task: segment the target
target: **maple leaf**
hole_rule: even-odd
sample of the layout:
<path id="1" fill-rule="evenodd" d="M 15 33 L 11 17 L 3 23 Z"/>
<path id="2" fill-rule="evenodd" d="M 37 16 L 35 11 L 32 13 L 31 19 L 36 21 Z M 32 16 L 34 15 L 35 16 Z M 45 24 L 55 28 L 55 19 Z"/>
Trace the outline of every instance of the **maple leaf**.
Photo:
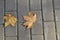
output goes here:
<path id="1" fill-rule="evenodd" d="M 17 17 L 16 19 L 13 15 L 9 14 L 6 14 L 4 17 L 5 23 L 5 27 L 9 26 L 7 25 L 12 25 L 14 27 L 17 21 Z"/>
<path id="2" fill-rule="evenodd" d="M 27 26 L 27 29 L 32 28 L 32 27 L 36 20 L 36 14 L 32 12 L 29 12 L 29 14 L 25 16 L 23 16 L 23 17 L 25 21 L 23 24 L 26 28 Z"/>

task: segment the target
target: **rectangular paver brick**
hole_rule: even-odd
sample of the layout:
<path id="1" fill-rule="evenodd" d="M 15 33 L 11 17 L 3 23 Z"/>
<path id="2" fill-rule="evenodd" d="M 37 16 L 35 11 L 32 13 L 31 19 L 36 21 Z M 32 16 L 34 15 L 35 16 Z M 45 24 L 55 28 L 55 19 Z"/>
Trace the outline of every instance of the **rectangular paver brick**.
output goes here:
<path id="1" fill-rule="evenodd" d="M 1 25 L 4 21 L 3 19 L 4 9 L 4 0 L 0 0 L 0 23 Z"/>
<path id="2" fill-rule="evenodd" d="M 3 37 L 0 37 L 0 40 L 4 40 Z"/>
<path id="3" fill-rule="evenodd" d="M 37 17 L 37 19 L 32 28 L 32 34 L 43 34 L 43 32 L 42 21 L 41 11 L 32 11 L 36 13 Z"/>
<path id="4" fill-rule="evenodd" d="M 57 22 L 60 22 L 60 10 L 55 10 L 55 17 Z"/>
<path id="5" fill-rule="evenodd" d="M 49 0 L 45 1 L 47 0 L 42 0 L 42 4 L 43 12 L 44 21 L 53 21 L 54 17 L 53 19 L 53 11 L 52 0 Z"/>
<path id="6" fill-rule="evenodd" d="M 6 40 L 17 40 L 17 38 L 15 37 L 6 37 Z"/>
<path id="7" fill-rule="evenodd" d="M 60 22 L 56 22 L 57 32 L 57 34 L 58 40 L 60 40 Z"/>
<path id="8" fill-rule="evenodd" d="M 3 37 L 4 31 L 3 33 L 4 29 L 3 31 L 3 25 L 0 25 L 0 37 Z"/>
<path id="9" fill-rule="evenodd" d="M 22 16 L 28 14 L 29 10 L 29 1 L 27 0 L 18 0 L 18 13 L 19 21 L 20 23 L 23 19 Z"/>
<path id="10" fill-rule="evenodd" d="M 6 5 L 5 11 L 11 11 L 16 10 L 16 0 L 6 0 L 5 6 Z"/>
<path id="11" fill-rule="evenodd" d="M 60 0 L 54 0 L 55 9 L 56 8 L 58 8 L 59 10 L 60 6 Z"/>
<path id="12" fill-rule="evenodd" d="M 29 38 L 29 30 L 25 29 L 25 27 L 23 27 L 20 23 L 19 26 L 19 40 L 28 40 Z"/>
<path id="13" fill-rule="evenodd" d="M 41 0 L 30 0 L 30 10 L 33 11 L 40 11 L 41 9 Z"/>
<path id="14" fill-rule="evenodd" d="M 32 40 L 43 40 L 43 35 L 32 35 Z"/>
<path id="15" fill-rule="evenodd" d="M 60 33 L 60 22 L 56 22 L 57 32 L 58 33 Z"/>
<path id="16" fill-rule="evenodd" d="M 44 24 L 44 28 L 45 40 L 56 40 L 55 29 L 54 22 L 45 22 Z"/>

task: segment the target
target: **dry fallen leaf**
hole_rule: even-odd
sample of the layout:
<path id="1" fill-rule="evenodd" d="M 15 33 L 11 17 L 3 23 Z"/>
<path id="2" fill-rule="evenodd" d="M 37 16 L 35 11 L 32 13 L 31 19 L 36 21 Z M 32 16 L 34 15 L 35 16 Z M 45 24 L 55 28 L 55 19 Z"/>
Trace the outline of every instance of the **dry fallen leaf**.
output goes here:
<path id="1" fill-rule="evenodd" d="M 6 14 L 4 17 L 5 23 L 5 27 L 9 26 L 7 25 L 12 25 L 14 27 L 17 21 L 17 17 L 16 19 L 13 15 L 9 14 Z"/>
<path id="2" fill-rule="evenodd" d="M 29 14 L 25 16 L 23 16 L 23 17 L 25 21 L 23 24 L 27 29 L 32 28 L 32 27 L 36 20 L 36 14 L 32 13 L 34 12 L 29 12 Z"/>

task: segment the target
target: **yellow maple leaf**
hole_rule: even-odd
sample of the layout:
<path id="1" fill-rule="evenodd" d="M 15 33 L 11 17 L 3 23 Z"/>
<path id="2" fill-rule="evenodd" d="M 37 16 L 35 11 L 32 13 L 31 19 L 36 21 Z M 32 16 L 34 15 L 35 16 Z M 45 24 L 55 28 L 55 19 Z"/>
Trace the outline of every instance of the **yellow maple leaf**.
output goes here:
<path id="1" fill-rule="evenodd" d="M 17 17 L 16 19 L 13 15 L 9 14 L 6 14 L 4 17 L 5 23 L 5 27 L 9 26 L 7 25 L 12 25 L 14 27 L 17 21 Z"/>
<path id="2" fill-rule="evenodd" d="M 26 28 L 27 26 L 27 29 L 32 28 L 32 27 L 36 20 L 36 14 L 32 12 L 29 12 L 29 14 L 25 16 L 23 16 L 23 17 L 25 21 L 23 24 Z"/>

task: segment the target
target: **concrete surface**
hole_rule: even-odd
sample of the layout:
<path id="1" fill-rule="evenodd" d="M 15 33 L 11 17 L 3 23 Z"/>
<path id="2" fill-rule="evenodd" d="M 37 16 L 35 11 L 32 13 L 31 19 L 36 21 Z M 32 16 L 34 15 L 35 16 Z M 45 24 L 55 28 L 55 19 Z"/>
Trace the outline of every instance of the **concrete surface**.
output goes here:
<path id="1" fill-rule="evenodd" d="M 0 0 L 0 40 L 60 40 L 60 0 L 54 0 L 53 2 L 52 0 Z M 30 30 L 29 29 L 28 30 L 25 30 L 25 27 L 24 27 L 21 25 L 21 22 L 23 22 L 23 18 L 22 18 L 22 15 L 25 15 L 28 14 L 29 10 L 35 12 L 37 14 L 37 20 L 36 23 L 34 24 L 34 27 L 32 28 L 32 34 L 30 35 Z M 5 28 L 5 30 L 4 29 L 3 23 L 4 23 L 3 16 L 4 16 L 4 14 L 11 12 L 13 16 L 14 15 L 16 18 L 18 19 L 18 22 L 14 28 L 13 27 L 9 26 L 7 28 Z M 30 36 L 32 35 L 32 39 L 31 38 Z M 54 7 L 53 7 L 53 3 L 54 3 Z M 18 15 L 18 18 L 17 18 L 17 15 Z M 53 11 L 53 9 L 55 10 Z M 54 13 L 56 14 L 54 15 Z M 18 37 L 19 39 L 17 39 Z M 42 4 L 41 4 L 42 1 Z M 19 1 L 17 2 L 17 1 Z M 19 3 L 17 4 L 17 3 Z M 17 9 L 19 9 L 17 10 Z M 4 31 L 6 31 L 4 32 Z M 17 36 L 17 35 L 19 35 Z M 42 9 L 42 10 L 41 10 Z M 55 19 L 54 19 L 55 18 Z M 18 30 L 17 29 L 18 29 Z M 5 38 L 5 39 L 4 39 Z"/>

